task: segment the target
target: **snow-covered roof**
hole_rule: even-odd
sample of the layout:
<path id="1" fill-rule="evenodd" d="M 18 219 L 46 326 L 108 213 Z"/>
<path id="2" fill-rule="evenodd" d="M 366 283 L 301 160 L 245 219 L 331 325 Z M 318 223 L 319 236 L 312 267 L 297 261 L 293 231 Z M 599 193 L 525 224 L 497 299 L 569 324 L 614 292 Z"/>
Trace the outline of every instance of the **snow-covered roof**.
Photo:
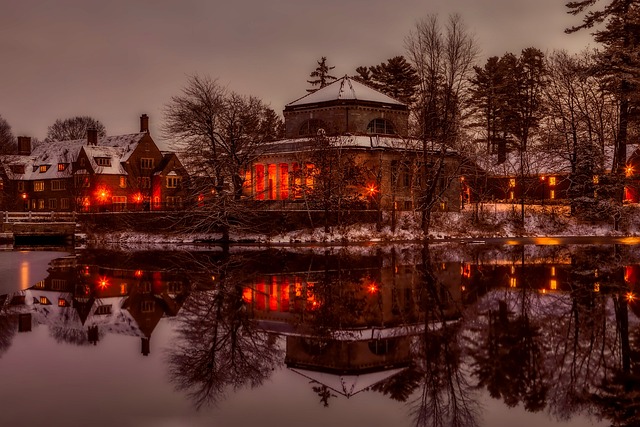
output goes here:
<path id="1" fill-rule="evenodd" d="M 564 155 L 560 153 L 547 150 L 542 150 L 533 148 L 522 153 L 523 157 L 521 162 L 520 152 L 516 150 L 506 153 L 506 160 L 498 165 L 497 160 L 497 154 L 477 156 L 475 160 L 480 167 L 494 176 L 512 176 L 521 174 L 521 166 L 522 164 L 524 174 L 529 176 L 536 175 L 566 174 L 571 172 L 571 163 L 569 159 L 569 154 Z M 612 163 L 614 150 L 614 146 L 605 146 L 601 166 L 605 172 L 610 171 Z M 627 144 L 627 161 L 640 147 L 638 144 Z"/>
<path id="2" fill-rule="evenodd" d="M 125 175 L 127 174 L 122 165 L 120 160 L 121 158 L 121 147 L 101 146 L 90 146 L 84 146 L 83 149 L 87 155 L 91 164 L 93 170 L 104 175 Z M 96 158 L 109 159 L 108 165 L 98 165 Z"/>
<path id="3" fill-rule="evenodd" d="M 350 148 L 374 148 L 408 150 L 416 150 L 420 149 L 420 141 L 416 139 L 391 136 L 372 135 L 345 135 L 334 137 L 329 137 L 330 144 L 335 147 Z M 303 137 L 297 138 L 284 139 L 271 142 L 262 145 L 262 154 L 285 153 L 292 153 L 309 150 L 312 150 L 316 143 L 315 137 Z"/>
<path id="4" fill-rule="evenodd" d="M 92 164 L 94 170 L 98 170 L 103 174 L 125 174 L 120 163 L 128 160 L 140 141 L 146 135 L 145 131 L 140 133 L 102 137 L 98 138 L 97 145 L 88 145 L 86 139 L 82 139 L 62 141 L 52 141 L 39 144 L 33 151 L 30 156 L 12 156 L 12 162 L 3 161 L 4 163 L 25 164 L 25 174 L 10 174 L 10 170 L 5 166 L 5 170 L 11 179 L 37 180 L 61 178 L 70 176 L 72 168 L 67 168 L 63 171 L 59 171 L 57 167 L 59 163 L 69 164 L 77 160 L 80 151 L 84 148 Z M 94 157 L 111 157 L 111 167 L 106 167 L 95 164 Z M 50 166 L 45 170 L 41 172 L 39 168 L 44 165 Z"/>
<path id="5" fill-rule="evenodd" d="M 329 84 L 290 103 L 285 107 L 294 107 L 340 100 L 355 100 L 380 103 L 401 106 L 407 105 L 347 76 L 345 76 Z"/>
<path id="6" fill-rule="evenodd" d="M 326 386 L 335 392 L 340 394 L 346 397 L 350 397 L 398 374 L 407 368 L 398 368 L 369 373 L 365 373 L 360 375 L 338 375 L 306 369 L 296 368 L 288 368 L 293 372 L 302 376 L 312 381 Z"/>

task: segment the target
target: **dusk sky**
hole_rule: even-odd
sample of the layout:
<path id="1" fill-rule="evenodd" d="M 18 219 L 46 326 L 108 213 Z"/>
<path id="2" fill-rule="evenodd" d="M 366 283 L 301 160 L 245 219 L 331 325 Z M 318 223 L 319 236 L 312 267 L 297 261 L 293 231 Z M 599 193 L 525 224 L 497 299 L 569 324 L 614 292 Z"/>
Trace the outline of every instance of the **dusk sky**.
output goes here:
<path id="1" fill-rule="evenodd" d="M 404 54 L 404 39 L 420 19 L 436 13 L 444 24 L 450 13 L 459 13 L 476 38 L 482 53 L 479 65 L 489 56 L 510 52 L 517 53 L 530 45 L 548 53 L 557 48 L 577 52 L 593 43 L 588 31 L 566 36 L 563 31 L 566 27 L 580 23 L 581 18 L 567 15 L 564 0 L 403 0 L 397 2 L 372 0 L 239 0 L 227 1 L 197 0 L 111 1 L 64 0 L 54 1 L 0 0 L 0 115 L 11 125 L 14 135 L 25 135 L 43 139 L 49 126 L 57 119 L 87 114 L 101 121 L 110 135 L 138 132 L 140 113 L 150 115 L 152 136 L 159 142 L 163 108 L 173 95 L 178 95 L 190 74 L 209 75 L 238 93 L 258 96 L 280 114 L 286 104 L 305 94 L 309 86 L 306 81 L 320 56 L 326 56 L 335 76 L 353 75 L 357 66 L 378 64 L 394 56 Z"/>

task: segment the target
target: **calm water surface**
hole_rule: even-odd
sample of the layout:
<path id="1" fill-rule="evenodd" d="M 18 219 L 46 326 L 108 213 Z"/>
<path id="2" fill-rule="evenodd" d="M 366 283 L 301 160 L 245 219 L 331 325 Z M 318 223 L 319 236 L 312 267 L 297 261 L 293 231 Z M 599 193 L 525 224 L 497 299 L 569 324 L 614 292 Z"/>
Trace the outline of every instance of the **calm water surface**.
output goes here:
<path id="1" fill-rule="evenodd" d="M 236 426 L 241 425 L 368 426 L 577 426 L 640 425 L 637 412 L 639 329 L 637 301 L 640 250 L 630 244 L 565 244 L 556 241 L 551 245 L 478 245 L 460 244 L 413 247 L 251 251 L 129 251 L 83 250 L 75 253 L 29 252 L 0 252 L 0 270 L 3 295 L 0 299 L 0 426 Z"/>

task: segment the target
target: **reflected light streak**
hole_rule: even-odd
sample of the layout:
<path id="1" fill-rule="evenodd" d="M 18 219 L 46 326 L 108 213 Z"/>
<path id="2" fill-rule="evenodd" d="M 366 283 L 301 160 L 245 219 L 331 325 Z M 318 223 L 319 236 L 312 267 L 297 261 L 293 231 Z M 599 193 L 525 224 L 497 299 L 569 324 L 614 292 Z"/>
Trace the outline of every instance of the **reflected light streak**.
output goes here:
<path id="1" fill-rule="evenodd" d="M 25 289 L 29 288 L 32 284 L 31 283 L 30 276 L 29 271 L 30 273 L 30 265 L 28 261 L 22 261 L 20 268 L 20 289 Z"/>

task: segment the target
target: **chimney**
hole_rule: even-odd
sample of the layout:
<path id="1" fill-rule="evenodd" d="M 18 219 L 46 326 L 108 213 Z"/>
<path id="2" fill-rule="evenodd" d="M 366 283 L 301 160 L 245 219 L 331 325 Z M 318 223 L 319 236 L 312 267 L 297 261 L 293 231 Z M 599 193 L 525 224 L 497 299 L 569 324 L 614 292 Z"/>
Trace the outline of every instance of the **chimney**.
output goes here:
<path id="1" fill-rule="evenodd" d="M 149 132 L 149 116 L 148 118 L 147 114 L 142 114 L 140 118 L 140 132 L 150 133 Z"/>
<path id="2" fill-rule="evenodd" d="M 98 141 L 98 133 L 97 129 L 93 128 L 88 128 L 87 131 L 87 145 L 92 145 L 96 146 Z"/>
<path id="3" fill-rule="evenodd" d="M 31 138 L 29 137 L 22 136 L 18 136 L 17 140 L 18 144 L 18 154 L 21 155 L 30 155 L 31 153 Z"/>

